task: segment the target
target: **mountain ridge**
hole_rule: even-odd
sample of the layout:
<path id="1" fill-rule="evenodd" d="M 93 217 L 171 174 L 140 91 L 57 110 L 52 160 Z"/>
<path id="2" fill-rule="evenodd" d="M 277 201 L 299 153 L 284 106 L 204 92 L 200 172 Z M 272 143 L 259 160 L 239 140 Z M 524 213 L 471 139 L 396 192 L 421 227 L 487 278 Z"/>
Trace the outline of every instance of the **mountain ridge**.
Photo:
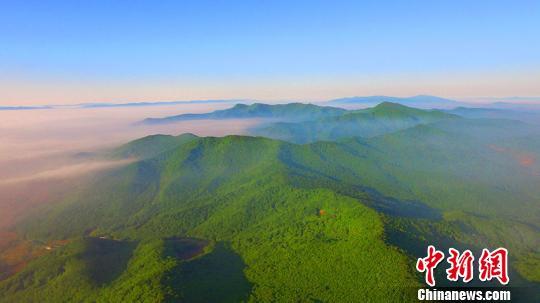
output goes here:
<path id="1" fill-rule="evenodd" d="M 350 137 L 362 137 L 366 138 L 388 133 L 421 124 L 429 123 L 449 119 L 459 119 L 459 116 L 436 110 L 422 110 L 391 102 L 383 102 L 372 108 L 352 111 L 348 111 L 342 115 L 333 117 L 328 117 L 310 121 L 300 122 L 279 122 L 266 124 L 249 129 L 251 134 L 289 141 L 297 143 L 309 143 L 321 140 L 327 140 L 334 141 Z"/>
<path id="2" fill-rule="evenodd" d="M 417 96 L 405 97 L 379 96 L 359 96 L 334 99 L 326 102 L 327 104 L 334 105 L 355 105 L 373 106 L 383 102 L 387 102 L 400 103 L 409 106 L 434 109 L 435 108 L 454 108 L 464 103 L 454 100 L 435 96 L 425 95 L 415 95 Z"/>
<path id="3" fill-rule="evenodd" d="M 217 110 L 209 113 L 197 114 L 184 114 L 160 118 L 148 118 L 138 123 L 145 124 L 154 124 L 169 123 L 178 121 L 182 121 L 206 119 L 230 119 L 253 118 L 265 118 L 298 119 L 303 120 L 328 116 L 340 115 L 346 111 L 340 108 L 325 106 L 319 106 L 311 104 L 298 103 L 278 104 L 271 104 L 255 103 L 250 105 L 242 104 L 235 104 L 232 108 L 221 110 Z"/>

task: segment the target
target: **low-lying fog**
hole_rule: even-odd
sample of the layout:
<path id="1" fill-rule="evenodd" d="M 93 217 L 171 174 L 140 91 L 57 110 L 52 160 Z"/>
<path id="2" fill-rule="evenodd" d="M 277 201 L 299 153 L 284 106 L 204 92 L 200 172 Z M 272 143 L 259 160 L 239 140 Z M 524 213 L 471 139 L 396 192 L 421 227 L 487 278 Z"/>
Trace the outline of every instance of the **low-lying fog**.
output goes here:
<path id="1" fill-rule="evenodd" d="M 257 123 L 256 119 L 228 120 L 217 121 L 213 120 L 186 121 L 162 125 L 134 125 L 134 123 L 148 117 L 161 117 L 185 113 L 201 113 L 233 106 L 228 103 L 212 103 L 210 104 L 187 104 L 164 106 L 95 108 L 0 111 L 0 228 L 9 226 L 29 207 L 44 202 L 57 199 L 65 189 L 75 185 L 77 181 L 97 171 L 124 164 L 126 162 L 92 161 L 76 155 L 82 152 L 91 152 L 113 147 L 144 136 L 157 133 L 176 135 L 188 132 L 203 136 L 220 136 L 230 134 L 245 134 L 247 128 Z"/>

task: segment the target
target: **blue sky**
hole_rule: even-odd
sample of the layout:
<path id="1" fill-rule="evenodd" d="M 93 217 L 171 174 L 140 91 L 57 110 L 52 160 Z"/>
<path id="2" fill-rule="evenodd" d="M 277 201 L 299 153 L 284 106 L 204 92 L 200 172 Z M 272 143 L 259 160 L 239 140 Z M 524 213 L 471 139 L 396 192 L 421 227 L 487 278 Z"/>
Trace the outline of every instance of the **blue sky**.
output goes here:
<path id="1" fill-rule="evenodd" d="M 320 99 L 353 95 L 386 94 L 394 95 L 431 94 L 462 97 L 519 95 L 524 96 L 539 96 L 540 68 L 540 1 L 2 1 L 0 9 L 0 104 L 71 103 L 91 101 L 125 101 L 175 99 L 242 98 L 277 99 Z"/>

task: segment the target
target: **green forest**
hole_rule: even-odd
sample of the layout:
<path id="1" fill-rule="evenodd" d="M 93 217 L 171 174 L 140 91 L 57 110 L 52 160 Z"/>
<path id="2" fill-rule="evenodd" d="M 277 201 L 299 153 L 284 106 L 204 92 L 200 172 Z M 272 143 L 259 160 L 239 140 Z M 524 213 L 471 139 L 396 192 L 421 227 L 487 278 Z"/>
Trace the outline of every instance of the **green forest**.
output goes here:
<path id="1" fill-rule="evenodd" d="M 386 101 L 371 109 L 345 110 L 328 107 L 289 105 L 243 105 L 205 115 L 206 119 L 269 117 L 283 120 L 264 122 L 251 129 L 249 136 L 199 137 L 192 134 L 147 136 L 97 155 L 107 159 L 137 158 L 134 162 L 102 173 L 58 201 L 42 206 L 15 226 L 14 233 L 38 246 L 60 240 L 65 243 L 36 258 L 19 272 L 0 281 L 0 302 L 399 302 L 416 301 L 416 290 L 423 285 L 423 277 L 413 269 L 416 258 L 425 256 L 426 246 L 431 244 L 442 250 L 452 247 L 477 251 L 486 248 L 507 247 L 510 253 L 510 285 L 532 289 L 530 297 L 538 296 L 540 283 L 540 164 L 532 160 L 540 156 L 540 130 L 538 126 L 515 120 L 464 117 L 456 113 L 412 108 Z M 456 286 L 442 277 L 437 281 L 443 286 Z M 175 120 L 198 119 L 202 117 L 185 115 Z"/>

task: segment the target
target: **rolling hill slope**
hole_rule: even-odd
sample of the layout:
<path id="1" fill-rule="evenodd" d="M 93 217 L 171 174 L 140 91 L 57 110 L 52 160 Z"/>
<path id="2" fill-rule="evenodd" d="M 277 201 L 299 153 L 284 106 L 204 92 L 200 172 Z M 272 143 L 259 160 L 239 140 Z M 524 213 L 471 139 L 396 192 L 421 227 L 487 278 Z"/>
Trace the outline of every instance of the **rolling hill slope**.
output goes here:
<path id="1" fill-rule="evenodd" d="M 540 134 L 536 128 L 521 122 L 497 119 L 467 119 L 435 111 L 423 111 L 385 102 L 374 108 L 298 124 L 318 123 L 335 126 L 334 135 L 342 130 L 341 122 L 355 121 L 357 130 L 362 130 L 363 123 L 373 123 L 383 130 L 377 135 L 366 130 L 364 137 L 342 132 L 336 142 L 322 141 L 302 145 L 261 137 L 234 136 L 201 138 L 189 134 L 178 136 L 149 136 L 127 144 L 107 155 L 114 157 L 137 157 L 138 161 L 102 175 L 85 189 L 72 193 L 60 202 L 41 209 L 17 227 L 18 234 L 37 243 L 47 243 L 51 240 L 66 240 L 70 243 L 36 260 L 19 273 L 0 283 L 1 302 L 40 300 L 106 302 L 133 300 L 146 301 L 217 300 L 235 302 L 306 301 L 414 301 L 419 280 L 412 271 L 414 258 L 422 256 L 428 243 L 444 250 L 450 246 L 477 251 L 484 247 L 508 247 L 510 254 L 512 285 L 532 286 L 537 291 L 540 280 L 540 190 L 537 186 L 540 182 Z M 94 271 L 96 262 L 114 264 L 99 274 Z M 184 243 L 204 243 L 195 249 Z"/>
<path id="2" fill-rule="evenodd" d="M 143 278 L 149 285 L 143 295 L 166 299 L 189 298 L 196 290 L 191 288 L 169 292 L 175 281 L 184 281 L 193 266 L 217 276 L 224 274 L 213 254 L 224 255 L 241 260 L 236 268 L 230 268 L 244 293 L 228 296 L 256 301 L 295 301 L 309 299 L 325 301 L 353 301 L 376 298 L 397 301 L 407 300 L 409 294 L 404 287 L 418 285 L 409 269 L 407 258 L 397 250 L 384 244 L 382 217 L 356 199 L 339 194 L 328 188 L 310 187 L 304 180 L 310 172 L 290 164 L 288 155 L 310 151 L 298 146 L 263 138 L 229 136 L 222 138 L 203 138 L 192 140 L 152 158 L 140 161 L 102 177 L 87 192 L 79 193 L 49 211 L 47 215 L 35 218 L 21 226 L 20 232 L 33 239 L 73 238 L 73 243 L 48 255 L 49 261 L 37 260 L 22 272 L 0 284 L 0 291 L 6 295 L 4 300 L 28 300 L 43 293 L 56 300 L 69 298 L 75 292 L 88 295 L 87 301 L 119 301 L 140 295 Z M 73 264 L 86 250 L 77 246 L 85 235 L 92 238 L 81 241 L 99 242 L 101 237 L 137 244 L 123 272 L 111 274 L 115 278 L 104 284 L 96 284 L 85 270 L 60 272 L 43 264 Z M 191 237 L 208 240 L 212 243 L 205 255 L 190 261 L 165 256 L 166 240 L 172 237 Z M 210 280 L 197 276 L 199 289 L 212 286 Z M 40 283 L 41 279 L 52 281 L 72 281 L 73 284 Z M 22 291 L 15 286 L 21 283 L 31 285 Z M 147 258 L 150 265 L 144 268 L 137 268 Z M 137 286 L 128 291 L 125 284 Z M 303 182 L 304 186 L 294 186 L 294 182 Z M 55 285 L 65 285 L 61 291 Z M 72 257 L 67 251 L 75 250 Z"/>

